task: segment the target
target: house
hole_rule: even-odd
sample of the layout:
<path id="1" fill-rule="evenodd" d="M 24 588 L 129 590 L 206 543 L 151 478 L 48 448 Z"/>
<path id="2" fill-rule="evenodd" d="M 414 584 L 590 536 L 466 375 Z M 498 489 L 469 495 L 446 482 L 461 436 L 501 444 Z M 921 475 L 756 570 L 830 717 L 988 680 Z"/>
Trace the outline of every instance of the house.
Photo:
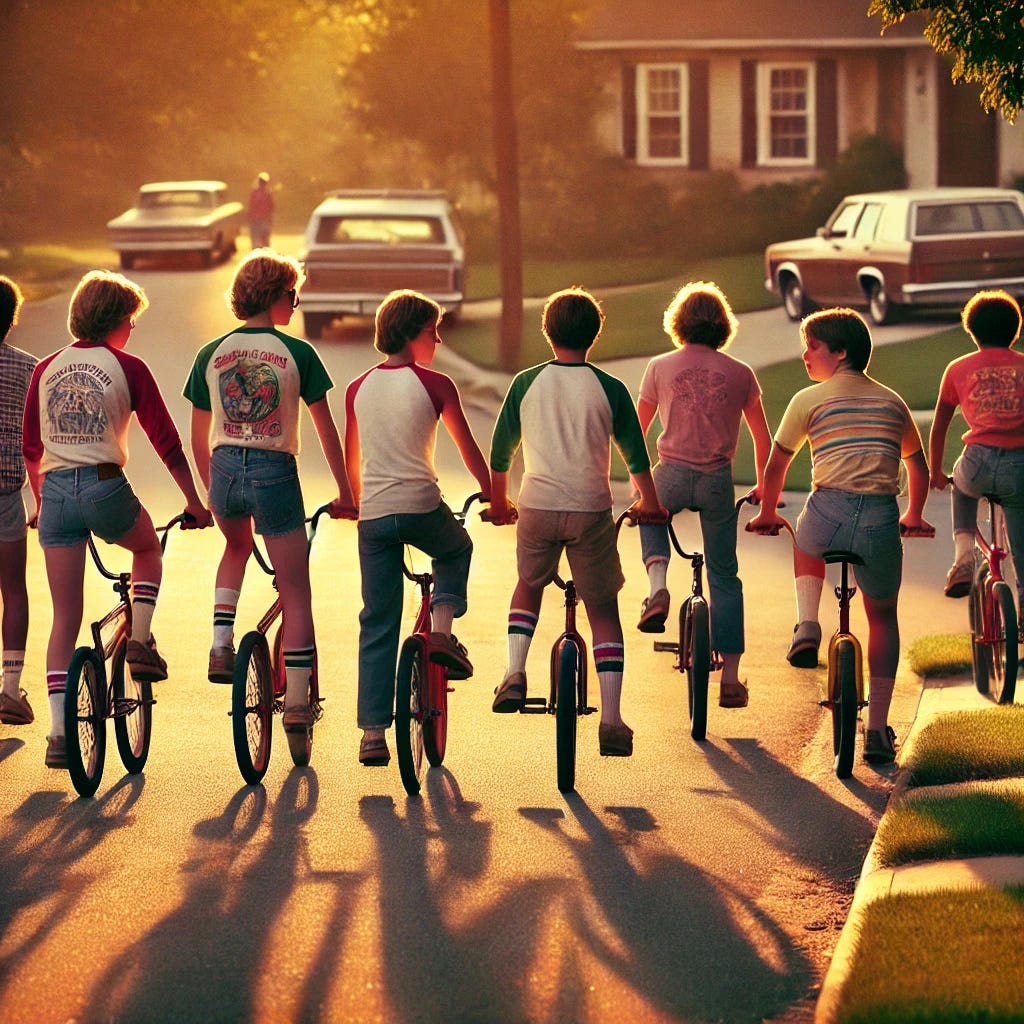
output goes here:
<path id="1" fill-rule="evenodd" d="M 949 185 L 1007 185 L 1024 174 L 1024 130 L 980 109 L 977 85 L 952 85 L 948 61 L 936 55 L 923 35 L 924 17 L 915 14 L 882 34 L 880 17 L 867 18 L 868 0 L 634 0 L 590 0 L 590 16 L 579 32 L 576 46 L 593 65 L 609 101 L 597 127 L 602 144 L 644 173 L 684 189 L 691 172 L 726 170 L 736 173 L 744 187 L 819 174 L 859 134 L 882 135 L 902 149 L 910 187 Z"/>

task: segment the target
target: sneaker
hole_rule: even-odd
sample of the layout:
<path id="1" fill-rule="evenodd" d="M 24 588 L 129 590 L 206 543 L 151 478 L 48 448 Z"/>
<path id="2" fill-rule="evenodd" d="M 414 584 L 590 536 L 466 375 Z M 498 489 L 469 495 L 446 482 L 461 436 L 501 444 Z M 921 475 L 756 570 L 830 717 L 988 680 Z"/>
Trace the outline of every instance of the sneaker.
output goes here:
<path id="1" fill-rule="evenodd" d="M 127 644 L 126 659 L 130 668 L 132 677 L 137 681 L 144 681 L 155 682 L 167 679 L 167 664 L 157 650 L 153 636 L 145 643 L 130 639 Z"/>
<path id="2" fill-rule="evenodd" d="M 795 667 L 806 668 L 815 668 L 818 664 L 818 652 L 821 640 L 821 627 L 817 621 L 807 620 L 794 627 L 794 634 L 786 657 L 789 663 Z"/>
<path id="3" fill-rule="evenodd" d="M 47 748 L 45 756 L 45 764 L 47 768 L 62 769 L 67 769 L 68 765 L 66 741 L 65 736 L 47 736 Z"/>
<path id="4" fill-rule="evenodd" d="M 22 725 L 29 724 L 34 721 L 34 714 L 27 699 L 27 692 L 22 688 L 17 696 L 12 696 L 6 693 L 0 693 L 0 723 L 11 725 Z"/>
<path id="5" fill-rule="evenodd" d="M 944 590 L 945 596 L 952 598 L 963 598 L 969 594 L 973 576 L 973 562 L 959 562 L 954 563 L 947 574 Z"/>
<path id="6" fill-rule="evenodd" d="M 454 680 L 461 680 L 470 678 L 473 674 L 473 667 L 468 657 L 468 652 L 455 636 L 433 631 L 430 635 L 430 660 L 446 667 L 449 679 Z"/>
<path id="7" fill-rule="evenodd" d="M 492 704 L 492 711 L 498 713 L 514 713 L 520 711 L 525 703 L 527 691 L 527 682 L 525 672 L 515 672 L 506 677 L 495 691 L 496 696 Z"/>
<path id="8" fill-rule="evenodd" d="M 599 728 L 599 750 L 601 756 L 616 756 L 627 757 L 633 754 L 633 732 L 628 726 L 600 723 Z"/>
<path id="9" fill-rule="evenodd" d="M 359 756 L 359 762 L 365 766 L 376 766 L 383 767 L 388 765 L 390 761 L 390 752 L 383 732 L 372 734 L 365 731 L 360 741 Z"/>
<path id="10" fill-rule="evenodd" d="M 745 682 L 738 681 L 731 683 L 722 682 L 720 689 L 719 706 L 723 708 L 743 708 L 748 706 L 749 696 L 748 688 Z"/>
<path id="11" fill-rule="evenodd" d="M 892 727 L 888 726 L 883 730 L 866 729 L 863 753 L 864 760 L 873 764 L 886 764 L 893 763 L 896 758 L 895 744 L 896 740 L 896 734 Z"/>
<path id="12" fill-rule="evenodd" d="M 211 683 L 222 684 L 229 684 L 233 683 L 236 652 L 232 645 L 212 647 L 209 653 L 208 678 Z"/>
<path id="13" fill-rule="evenodd" d="M 670 596 L 667 589 L 659 589 L 651 596 L 642 602 L 640 618 L 637 625 L 639 631 L 647 633 L 665 633 L 665 623 L 668 615 L 670 604 Z"/>
<path id="14" fill-rule="evenodd" d="M 306 733 L 314 722 L 311 706 L 304 704 L 286 707 L 283 713 L 283 726 L 286 733 Z"/>

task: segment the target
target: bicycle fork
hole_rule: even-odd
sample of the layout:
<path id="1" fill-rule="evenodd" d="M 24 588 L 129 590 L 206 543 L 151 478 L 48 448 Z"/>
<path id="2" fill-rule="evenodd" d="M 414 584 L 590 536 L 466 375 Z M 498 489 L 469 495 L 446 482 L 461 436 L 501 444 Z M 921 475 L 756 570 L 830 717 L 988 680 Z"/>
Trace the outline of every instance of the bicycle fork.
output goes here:
<path id="1" fill-rule="evenodd" d="M 826 689 L 819 702 L 822 707 L 830 707 L 837 701 L 838 671 L 837 655 L 841 641 L 847 641 L 852 644 L 855 652 L 855 673 L 858 708 L 867 706 L 863 675 L 863 654 L 860 640 L 850 631 L 850 603 L 858 588 L 849 585 L 849 563 L 844 560 L 841 564 L 841 581 L 834 591 L 839 603 L 839 625 L 828 646 L 828 658 L 825 685 Z"/>

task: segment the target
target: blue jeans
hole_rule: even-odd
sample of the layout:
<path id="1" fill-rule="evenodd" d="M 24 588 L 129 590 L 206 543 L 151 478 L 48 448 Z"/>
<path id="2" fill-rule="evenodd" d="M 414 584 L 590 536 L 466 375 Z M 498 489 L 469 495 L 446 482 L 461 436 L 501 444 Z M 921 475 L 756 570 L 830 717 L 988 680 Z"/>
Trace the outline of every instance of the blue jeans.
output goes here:
<path id="1" fill-rule="evenodd" d="M 661 502 L 672 514 L 688 509 L 699 512 L 703 549 L 709 582 L 713 646 L 721 654 L 742 654 L 745 648 L 743 595 L 736 554 L 737 517 L 731 466 L 707 473 L 678 464 L 660 463 L 654 468 L 654 477 Z M 670 545 L 666 526 L 654 524 L 640 525 L 641 549 L 645 565 L 657 558 L 670 559 Z"/>
<path id="2" fill-rule="evenodd" d="M 222 519 L 252 516 L 255 532 L 266 537 L 284 536 L 302 527 L 305 521 L 304 506 L 295 457 L 287 452 L 221 444 L 211 454 L 209 500 L 210 508 Z"/>
<path id="3" fill-rule="evenodd" d="M 86 542 L 91 532 L 109 544 L 115 542 L 135 526 L 142 507 L 131 486 L 119 469 L 115 475 L 106 475 L 97 464 L 73 469 L 54 470 L 45 474 L 41 487 L 41 501 L 38 524 L 41 547 L 69 547 Z"/>
<path id="4" fill-rule="evenodd" d="M 977 521 L 978 498 L 990 495 L 998 499 L 1004 510 L 1009 546 L 1014 555 L 1017 574 L 1019 607 L 1024 607 L 1024 449 L 1007 449 L 969 443 L 953 468 L 954 487 L 952 504 L 953 530 L 973 530 Z"/>
<path id="5" fill-rule="evenodd" d="M 402 571 L 405 544 L 411 544 L 431 557 L 434 582 L 431 605 L 448 604 L 453 606 L 456 618 L 466 613 L 467 582 L 473 547 L 467 531 L 459 524 L 446 504 L 442 503 L 432 512 L 396 514 L 358 522 L 358 539 L 363 607 L 360 616 L 357 723 L 361 729 L 387 728 L 392 721 L 398 651 L 403 604 L 404 577 Z"/>

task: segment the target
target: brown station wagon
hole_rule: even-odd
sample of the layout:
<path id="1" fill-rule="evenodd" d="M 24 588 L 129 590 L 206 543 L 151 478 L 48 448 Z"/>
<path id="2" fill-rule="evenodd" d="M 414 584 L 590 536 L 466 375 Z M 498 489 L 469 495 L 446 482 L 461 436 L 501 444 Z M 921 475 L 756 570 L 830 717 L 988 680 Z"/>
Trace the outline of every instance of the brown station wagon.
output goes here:
<path id="1" fill-rule="evenodd" d="M 765 251 L 766 288 L 781 295 L 787 316 L 796 321 L 816 307 L 833 305 L 866 306 L 873 322 L 880 325 L 892 321 L 901 310 L 915 306 L 961 305 L 979 289 L 1000 287 L 1024 299 L 1024 195 L 1015 190 L 991 188 L 947 188 L 927 190 L 900 190 L 846 196 L 814 238 L 771 244 Z"/>

